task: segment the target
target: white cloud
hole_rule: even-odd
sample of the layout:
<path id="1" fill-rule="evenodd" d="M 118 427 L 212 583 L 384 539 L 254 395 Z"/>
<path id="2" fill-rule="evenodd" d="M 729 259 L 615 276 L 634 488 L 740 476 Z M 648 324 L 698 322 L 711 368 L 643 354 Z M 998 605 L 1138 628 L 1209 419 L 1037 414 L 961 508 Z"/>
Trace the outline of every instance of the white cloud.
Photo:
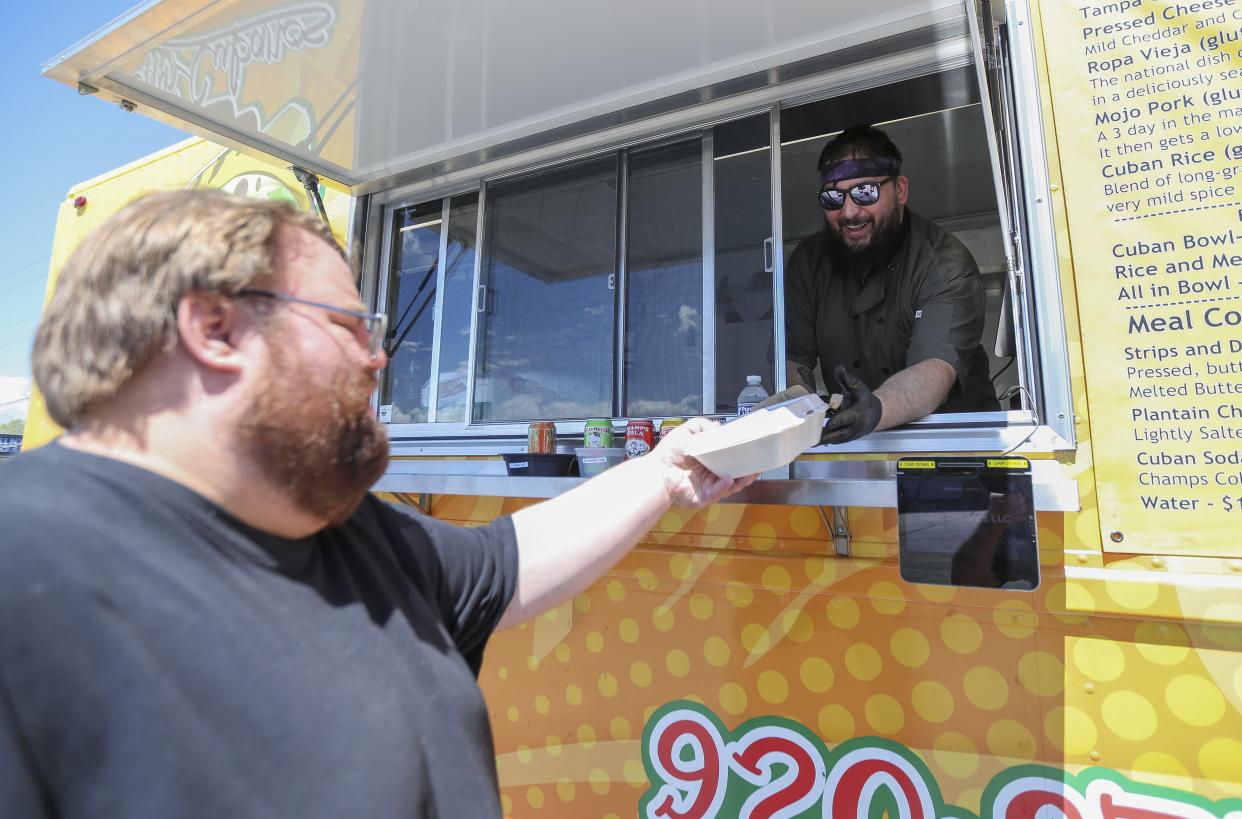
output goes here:
<path id="1" fill-rule="evenodd" d="M 28 410 L 31 383 L 29 378 L 15 376 L 0 376 L 0 421 L 8 420 L 14 418 L 25 418 Z"/>

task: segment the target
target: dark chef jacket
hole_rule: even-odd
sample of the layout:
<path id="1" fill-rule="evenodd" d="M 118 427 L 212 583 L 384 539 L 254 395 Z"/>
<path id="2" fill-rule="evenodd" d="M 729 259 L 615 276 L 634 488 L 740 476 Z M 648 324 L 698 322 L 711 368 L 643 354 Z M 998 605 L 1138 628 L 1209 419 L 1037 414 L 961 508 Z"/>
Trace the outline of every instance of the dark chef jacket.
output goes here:
<path id="1" fill-rule="evenodd" d="M 818 360 L 830 390 L 835 365 L 843 365 L 874 390 L 895 373 L 933 357 L 952 365 L 958 378 L 938 413 L 999 410 L 989 377 L 988 358 L 980 343 L 984 322 L 984 294 L 976 262 L 963 244 L 944 229 L 906 209 L 902 240 L 888 265 L 875 268 L 865 277 L 839 275 L 833 270 L 823 231 L 801 242 L 792 255 L 786 271 L 786 359 L 813 368 Z"/>

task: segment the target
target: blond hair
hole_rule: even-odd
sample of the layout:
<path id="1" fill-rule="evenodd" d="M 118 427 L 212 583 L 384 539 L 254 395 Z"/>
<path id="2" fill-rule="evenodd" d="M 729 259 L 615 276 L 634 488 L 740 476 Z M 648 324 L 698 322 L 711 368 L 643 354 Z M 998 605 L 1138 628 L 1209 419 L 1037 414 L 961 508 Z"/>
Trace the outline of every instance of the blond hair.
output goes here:
<path id="1" fill-rule="evenodd" d="M 65 265 L 39 325 L 33 352 L 33 372 L 52 419 L 67 429 L 78 423 L 92 408 L 116 395 L 121 386 L 157 356 L 174 351 L 178 340 L 176 312 L 182 297 L 192 292 L 234 295 L 274 271 L 275 235 L 281 227 L 299 228 L 314 234 L 341 252 L 326 223 L 283 202 L 243 198 L 212 190 L 185 190 L 147 195 L 124 207 L 83 240 Z"/>

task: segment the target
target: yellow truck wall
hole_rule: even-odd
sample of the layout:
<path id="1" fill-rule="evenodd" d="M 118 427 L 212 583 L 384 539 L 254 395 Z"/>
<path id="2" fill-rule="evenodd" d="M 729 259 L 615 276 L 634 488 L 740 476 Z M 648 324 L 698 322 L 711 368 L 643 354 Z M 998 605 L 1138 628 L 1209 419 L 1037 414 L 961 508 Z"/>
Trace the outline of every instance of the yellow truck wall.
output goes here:
<path id="1" fill-rule="evenodd" d="M 260 160 L 199 138 L 192 138 L 76 186 L 68 192 L 59 209 L 45 302 L 54 290 L 59 273 L 82 238 L 125 205 L 144 194 L 163 190 L 193 188 L 211 188 L 258 197 L 285 199 L 306 210 L 309 205 L 305 190 L 285 164 Z M 36 385 L 32 392 L 23 443 L 24 450 L 40 446 L 61 432 L 47 415 L 45 405 Z M 321 185 L 321 195 L 334 231 L 342 243 L 346 233 L 351 197 Z M 85 206 L 77 209 L 73 203 L 80 195 L 86 198 Z"/>
<path id="2" fill-rule="evenodd" d="M 920 807 L 880 788 L 875 797 L 895 817 L 1034 816 L 1002 805 L 998 792 L 1015 780 L 1034 793 L 1062 781 L 1080 816 L 1223 816 L 1242 807 L 1242 710 L 1242 634 L 1235 622 L 1205 615 L 1237 612 L 1237 586 L 1213 585 L 1211 573 L 1171 571 L 1137 559 L 1102 562 L 1075 533 L 1087 513 L 1039 515 L 1043 582 L 1034 595 L 907 584 L 900 578 L 896 557 L 896 515 L 892 510 L 850 510 L 854 557 L 837 558 L 821 510 L 810 507 L 720 505 L 700 512 L 672 511 L 619 566 L 571 603 L 493 639 L 480 677 L 492 718 L 507 816 L 628 816 L 692 791 L 704 763 L 702 752 L 685 750 L 680 775 L 658 767 L 660 741 L 684 741 L 700 723 L 714 726 L 712 758 L 723 769 L 730 755 L 772 734 L 800 742 L 820 787 L 831 770 L 851 781 L 886 770 L 926 798 Z M 714 811 L 693 809 L 686 798 L 678 811 L 640 815 L 739 816 L 746 800 L 779 796 L 788 750 L 773 739 L 767 768 L 748 779 L 735 767 L 718 787 L 726 794 Z M 525 502 L 436 496 L 430 508 L 435 516 L 471 526 L 520 507 Z M 796 816 L 873 816 L 856 781 L 854 794 L 822 815 L 822 796 Z M 1099 807 L 1106 796 L 1116 804 L 1166 812 L 1111 814 Z M 1087 554 L 1099 568 L 1076 573 L 1077 554 Z M 675 727 L 659 726 L 673 713 Z"/>

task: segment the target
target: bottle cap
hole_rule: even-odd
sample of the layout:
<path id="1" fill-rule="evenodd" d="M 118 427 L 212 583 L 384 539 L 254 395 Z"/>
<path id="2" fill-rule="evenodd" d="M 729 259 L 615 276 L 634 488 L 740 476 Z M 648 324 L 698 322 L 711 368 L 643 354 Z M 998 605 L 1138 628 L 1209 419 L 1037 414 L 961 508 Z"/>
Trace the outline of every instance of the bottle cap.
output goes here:
<path id="1" fill-rule="evenodd" d="M 746 379 L 748 384 L 759 384 L 761 381 L 761 375 L 747 375 Z"/>

